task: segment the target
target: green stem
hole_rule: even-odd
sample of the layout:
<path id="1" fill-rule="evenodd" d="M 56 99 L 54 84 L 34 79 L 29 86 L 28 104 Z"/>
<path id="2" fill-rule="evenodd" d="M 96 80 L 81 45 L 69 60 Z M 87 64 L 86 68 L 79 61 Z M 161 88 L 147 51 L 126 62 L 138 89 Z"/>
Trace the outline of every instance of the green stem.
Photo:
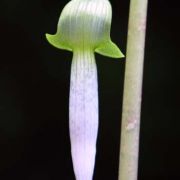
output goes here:
<path id="1" fill-rule="evenodd" d="M 144 48 L 145 40 L 146 19 L 147 9 L 147 4 L 148 0 L 131 0 L 130 6 L 129 25 L 128 30 L 127 55 L 125 74 L 124 94 L 123 99 L 123 110 L 122 117 L 121 136 L 120 154 L 119 175 L 119 180 L 137 180 L 138 164 L 139 139 L 140 120 L 141 102 L 142 81 L 143 75 Z"/>

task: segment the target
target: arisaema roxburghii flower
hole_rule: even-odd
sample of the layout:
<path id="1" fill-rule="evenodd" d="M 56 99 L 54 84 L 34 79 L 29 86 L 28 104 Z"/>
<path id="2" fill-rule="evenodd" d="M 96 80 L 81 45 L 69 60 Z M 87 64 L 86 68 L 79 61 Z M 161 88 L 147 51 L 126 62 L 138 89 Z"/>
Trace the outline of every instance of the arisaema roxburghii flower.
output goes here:
<path id="1" fill-rule="evenodd" d="M 73 51 L 73 58 L 71 68 L 70 93 L 69 102 L 69 126 L 70 130 L 71 152 L 76 180 L 92 180 L 95 162 L 96 146 L 98 127 L 98 92 L 97 69 L 94 54 L 94 52 L 98 53 L 102 55 L 114 58 L 120 58 L 124 57 L 118 47 L 111 41 L 110 34 L 112 13 L 111 6 L 108 0 L 71 0 L 64 8 L 60 16 L 57 28 L 57 31 L 55 35 L 46 34 L 47 40 L 54 46 L 58 48 L 70 51 Z"/>

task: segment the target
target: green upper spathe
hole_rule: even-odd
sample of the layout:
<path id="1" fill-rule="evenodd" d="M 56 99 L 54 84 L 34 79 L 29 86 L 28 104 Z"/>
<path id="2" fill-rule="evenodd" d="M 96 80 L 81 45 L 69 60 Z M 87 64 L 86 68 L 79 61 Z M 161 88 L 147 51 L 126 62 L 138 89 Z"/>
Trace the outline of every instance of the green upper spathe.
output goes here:
<path id="1" fill-rule="evenodd" d="M 124 56 L 116 45 L 111 41 L 110 34 L 111 23 L 112 13 L 111 6 L 108 0 L 71 0 L 64 8 L 60 16 L 57 28 L 57 31 L 55 35 L 46 34 L 47 40 L 54 46 L 61 49 L 72 51 L 78 48 L 92 48 L 92 50 L 100 54 L 114 58 L 120 58 Z"/>

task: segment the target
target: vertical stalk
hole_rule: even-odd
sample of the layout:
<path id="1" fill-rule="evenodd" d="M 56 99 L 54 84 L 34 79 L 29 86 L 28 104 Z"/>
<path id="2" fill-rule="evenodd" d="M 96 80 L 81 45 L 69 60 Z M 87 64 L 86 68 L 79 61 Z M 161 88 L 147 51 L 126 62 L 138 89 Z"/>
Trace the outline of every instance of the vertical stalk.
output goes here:
<path id="1" fill-rule="evenodd" d="M 144 48 L 145 40 L 146 20 L 147 10 L 147 6 L 148 0 L 131 0 L 130 7 L 129 23 L 128 32 L 127 52 L 126 56 L 127 58 L 126 62 L 125 75 L 123 102 L 122 122 L 121 131 L 120 159 L 119 168 L 119 180 L 137 180 L 138 164 L 139 139 L 140 120 L 141 102 L 142 81 L 143 75 Z"/>

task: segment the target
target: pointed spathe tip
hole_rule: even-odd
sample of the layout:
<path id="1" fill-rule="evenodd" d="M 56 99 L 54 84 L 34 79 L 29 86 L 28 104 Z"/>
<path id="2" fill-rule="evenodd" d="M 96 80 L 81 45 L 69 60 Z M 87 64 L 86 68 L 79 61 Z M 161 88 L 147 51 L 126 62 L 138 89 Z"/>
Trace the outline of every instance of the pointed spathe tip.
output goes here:
<path id="1" fill-rule="evenodd" d="M 53 46 L 57 48 L 65 50 L 71 51 L 73 50 L 69 47 L 68 43 L 63 42 L 60 37 L 59 34 L 54 34 L 54 35 L 46 33 L 45 36 L 48 42 Z"/>
<path id="2" fill-rule="evenodd" d="M 113 58 L 121 58 L 125 57 L 124 55 L 115 43 L 114 44 L 111 40 L 109 41 L 105 43 L 104 43 L 95 49 L 95 52 L 99 53 L 99 54 Z"/>

